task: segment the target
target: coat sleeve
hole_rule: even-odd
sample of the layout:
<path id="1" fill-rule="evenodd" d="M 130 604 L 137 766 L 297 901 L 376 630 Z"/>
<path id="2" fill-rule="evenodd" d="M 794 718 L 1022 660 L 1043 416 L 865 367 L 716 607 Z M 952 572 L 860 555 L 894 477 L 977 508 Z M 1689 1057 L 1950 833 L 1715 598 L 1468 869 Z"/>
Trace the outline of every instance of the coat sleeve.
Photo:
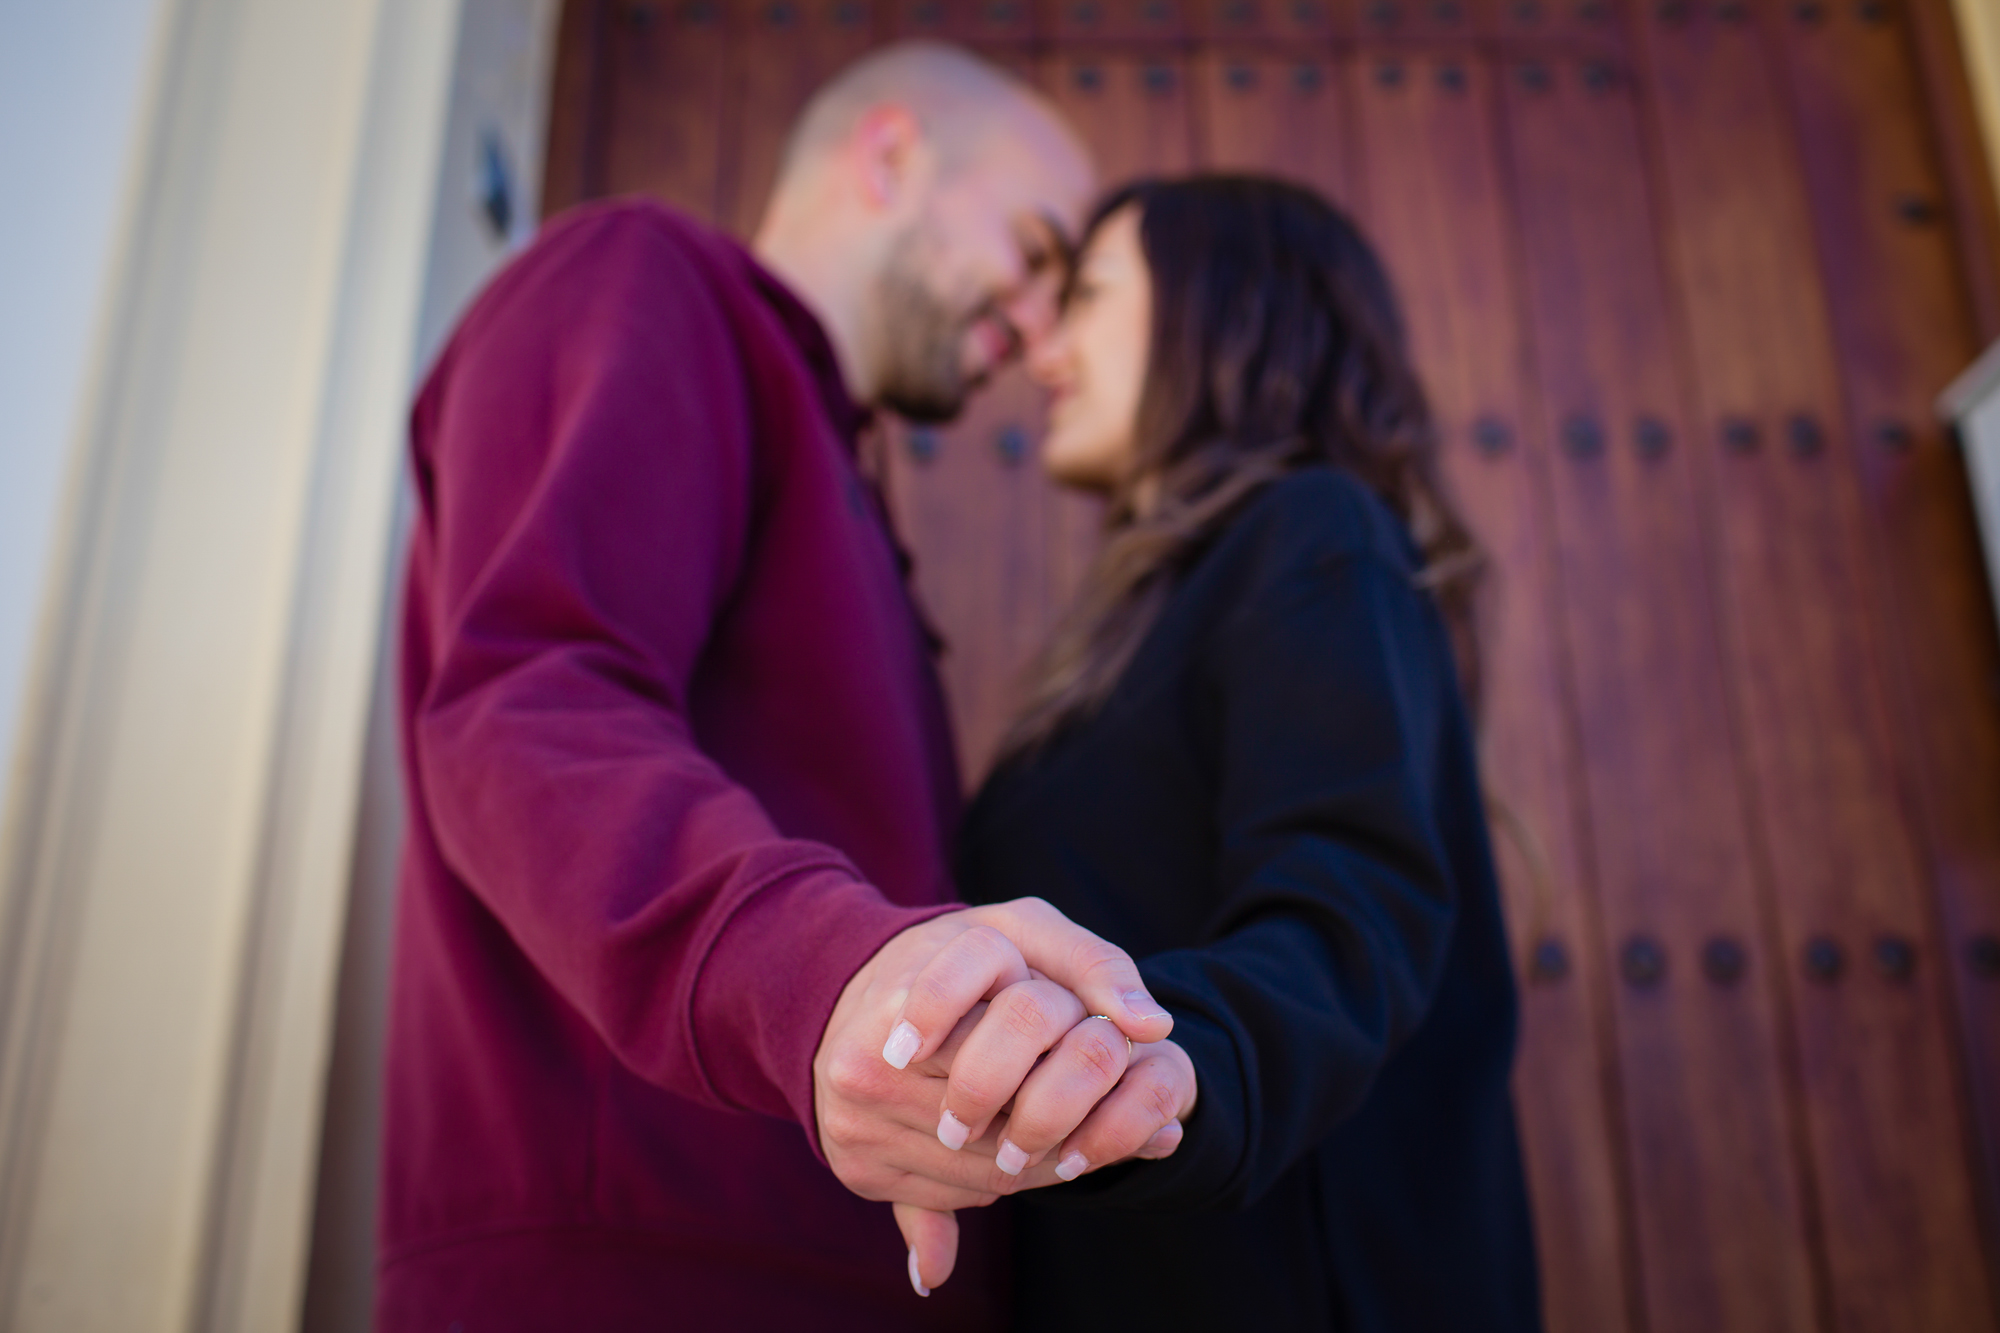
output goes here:
<path id="1" fill-rule="evenodd" d="M 1175 1036 L 1198 1070 L 1199 1100 L 1179 1151 L 1165 1161 L 1114 1167 L 1087 1177 L 1048 1202 L 1161 1209 L 1233 1209 L 1251 1205 L 1362 1102 L 1382 1065 L 1423 1018 L 1438 986 L 1455 915 L 1452 873 L 1433 813 L 1441 739 L 1458 698 L 1442 627 L 1406 570 L 1367 550 L 1331 556 L 1271 586 L 1226 624 L 1208 647 L 1220 762 L 1215 807 L 1224 892 L 1203 946 L 1161 953 L 1140 961 L 1148 986 L 1176 1017 Z"/>
<path id="2" fill-rule="evenodd" d="M 414 798 L 443 859 L 544 977 L 638 1075 L 697 1102 L 797 1119 L 815 1141 L 809 1064 L 844 983 L 891 935 L 946 908 L 909 910 L 888 903 L 836 849 L 783 836 L 756 799 L 705 754 L 690 726 L 688 691 L 713 625 L 725 614 L 754 540 L 752 428 L 743 356 L 712 279 L 658 221 L 614 214 L 571 226 L 530 253 L 469 318 L 418 404 L 416 469 L 422 514 L 413 548 L 404 681 Z M 411 645 L 428 657 L 427 670 L 409 671 Z"/>

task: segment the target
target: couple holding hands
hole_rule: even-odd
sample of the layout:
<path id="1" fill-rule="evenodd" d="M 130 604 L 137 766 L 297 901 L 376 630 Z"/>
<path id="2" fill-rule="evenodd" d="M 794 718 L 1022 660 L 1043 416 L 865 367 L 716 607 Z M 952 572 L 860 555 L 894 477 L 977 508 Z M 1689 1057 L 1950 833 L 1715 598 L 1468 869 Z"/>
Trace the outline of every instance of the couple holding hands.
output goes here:
<path id="1" fill-rule="evenodd" d="M 795 128 L 767 214 L 749 248 L 652 203 L 594 205 L 553 224 L 471 308 L 419 394 L 411 426 L 417 503 L 399 650 L 411 827 L 399 898 L 377 1302 L 382 1330 L 1186 1328 L 1521 1331 L 1540 1327 L 1531 1229 L 1508 1092 L 1516 1008 L 1462 680 L 1475 681 L 1475 546 L 1440 485 L 1435 440 L 1385 272 L 1351 222 L 1302 188 L 1239 176 L 1139 182 L 1099 200 L 1088 153 L 1038 94 L 964 51 L 910 43 L 866 57 L 817 94 Z M 1106 499 L 1102 552 L 1031 674 L 993 775 L 963 808 L 946 716 L 899 547 L 856 441 L 877 408 L 940 422 L 1015 354 L 1052 396 L 1045 469 Z"/>

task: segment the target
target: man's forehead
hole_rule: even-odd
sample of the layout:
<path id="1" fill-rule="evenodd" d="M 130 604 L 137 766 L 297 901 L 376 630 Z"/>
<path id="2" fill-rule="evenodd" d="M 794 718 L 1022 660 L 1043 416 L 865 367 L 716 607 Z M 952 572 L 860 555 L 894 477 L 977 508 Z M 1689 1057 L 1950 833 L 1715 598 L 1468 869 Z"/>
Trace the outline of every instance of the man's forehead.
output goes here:
<path id="1" fill-rule="evenodd" d="M 1044 125 L 1035 132 L 1003 133 L 990 136 L 972 168 L 986 179 L 987 192 L 1023 224 L 1050 228 L 1065 238 L 1073 237 L 1081 224 L 1095 186 L 1094 171 L 1088 157 L 1073 139 Z"/>

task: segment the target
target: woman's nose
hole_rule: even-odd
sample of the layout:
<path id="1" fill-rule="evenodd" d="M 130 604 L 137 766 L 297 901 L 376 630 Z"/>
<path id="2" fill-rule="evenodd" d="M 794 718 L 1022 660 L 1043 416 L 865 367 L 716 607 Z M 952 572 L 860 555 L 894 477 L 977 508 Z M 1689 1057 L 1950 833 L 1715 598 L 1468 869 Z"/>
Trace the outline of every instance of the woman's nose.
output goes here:
<path id="1" fill-rule="evenodd" d="M 1031 379 L 1045 387 L 1051 386 L 1063 375 L 1068 355 L 1067 339 L 1063 325 L 1058 321 L 1027 337 L 1025 363 Z"/>

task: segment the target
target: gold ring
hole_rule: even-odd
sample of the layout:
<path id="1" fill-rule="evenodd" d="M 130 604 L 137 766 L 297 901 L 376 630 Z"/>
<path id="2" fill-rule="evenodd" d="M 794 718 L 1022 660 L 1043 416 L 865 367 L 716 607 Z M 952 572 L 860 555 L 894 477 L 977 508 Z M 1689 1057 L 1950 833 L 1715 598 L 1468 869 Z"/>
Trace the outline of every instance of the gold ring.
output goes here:
<path id="1" fill-rule="evenodd" d="M 1113 1022 L 1115 1027 L 1115 1022 L 1109 1015 L 1101 1014 L 1092 1014 L 1085 1016 L 1089 1019 L 1101 1019 L 1108 1022 Z M 1127 1042 L 1129 1055 L 1133 1045 L 1132 1039 L 1127 1036 L 1125 1038 Z"/>

